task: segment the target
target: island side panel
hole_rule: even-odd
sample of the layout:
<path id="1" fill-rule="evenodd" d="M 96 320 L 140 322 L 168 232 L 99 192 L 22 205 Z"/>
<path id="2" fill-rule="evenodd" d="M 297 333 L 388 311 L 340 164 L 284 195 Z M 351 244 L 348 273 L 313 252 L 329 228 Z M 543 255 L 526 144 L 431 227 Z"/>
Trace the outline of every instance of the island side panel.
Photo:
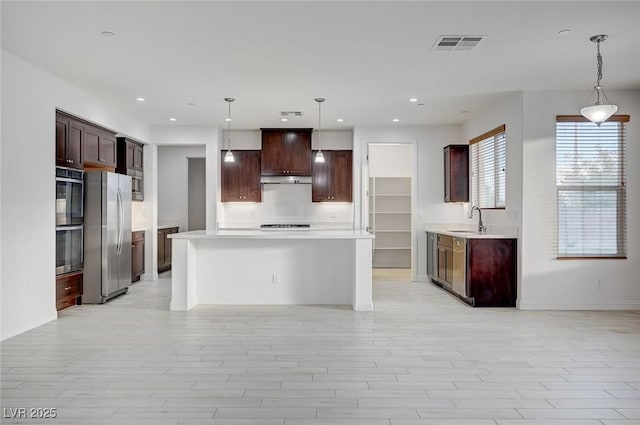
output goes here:
<path id="1" fill-rule="evenodd" d="M 354 311 L 373 311 L 372 290 L 372 239 L 355 239 L 353 242 L 355 256 L 354 267 L 354 278 L 352 301 L 352 307 Z"/>
<path id="2" fill-rule="evenodd" d="M 223 304 L 234 305 L 251 304 L 278 305 L 315 304 L 352 305 L 356 257 L 353 239 L 271 239 L 249 238 L 214 238 L 198 240 L 196 275 L 198 304 Z"/>

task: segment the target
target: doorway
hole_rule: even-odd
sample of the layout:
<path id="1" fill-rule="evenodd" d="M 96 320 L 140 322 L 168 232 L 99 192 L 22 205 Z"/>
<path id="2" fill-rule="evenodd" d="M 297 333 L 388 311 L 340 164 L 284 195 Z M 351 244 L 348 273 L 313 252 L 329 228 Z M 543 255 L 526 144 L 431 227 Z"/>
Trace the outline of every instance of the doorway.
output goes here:
<path id="1" fill-rule="evenodd" d="M 376 236 L 373 243 L 373 274 L 383 279 L 398 281 L 410 281 L 412 278 L 414 235 L 413 223 L 414 187 L 413 175 L 414 171 L 414 147 L 412 143 L 369 142 L 367 146 L 368 170 L 368 178 L 367 185 L 368 227 Z"/>
<path id="2" fill-rule="evenodd" d="M 188 162 L 188 206 L 187 231 L 200 230 L 204 230 L 206 226 L 206 199 L 205 158 L 187 158 Z"/>

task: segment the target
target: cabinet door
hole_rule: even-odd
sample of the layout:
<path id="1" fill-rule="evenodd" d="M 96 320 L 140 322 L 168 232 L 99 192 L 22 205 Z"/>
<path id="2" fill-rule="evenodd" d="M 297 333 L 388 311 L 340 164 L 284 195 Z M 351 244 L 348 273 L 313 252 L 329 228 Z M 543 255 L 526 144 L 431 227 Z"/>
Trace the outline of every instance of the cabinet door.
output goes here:
<path id="1" fill-rule="evenodd" d="M 99 159 L 100 163 L 106 166 L 112 167 L 116 167 L 116 137 L 108 133 L 103 132 L 100 140 Z"/>
<path id="2" fill-rule="evenodd" d="M 331 159 L 330 163 L 332 172 L 331 174 L 332 200 L 338 202 L 352 202 L 352 151 L 348 150 L 341 150 L 339 151 L 331 151 Z"/>
<path id="3" fill-rule="evenodd" d="M 313 162 L 312 185 L 312 202 L 318 202 L 329 201 L 331 198 L 330 182 L 331 178 L 331 155 L 330 151 L 324 151 L 325 163 L 319 163 Z M 315 156 L 315 150 L 313 154 Z"/>
<path id="4" fill-rule="evenodd" d="M 100 130 L 97 129 L 90 126 L 85 126 L 84 133 L 84 161 L 96 164 L 101 164 L 100 157 L 100 138 L 101 140 Z"/>
<path id="5" fill-rule="evenodd" d="M 84 126 L 78 122 L 70 119 L 69 123 L 66 148 L 66 162 L 68 167 L 83 169 L 83 155 L 84 133 Z"/>
<path id="6" fill-rule="evenodd" d="M 166 233 L 166 229 L 160 229 L 157 233 L 157 254 L 158 272 L 163 271 L 163 268 L 166 264 L 165 245 Z"/>
<path id="7" fill-rule="evenodd" d="M 261 202 L 261 195 L 262 193 L 260 181 L 261 163 L 261 155 L 260 151 L 236 151 L 239 153 L 238 184 L 238 194 L 242 201 L 251 202 Z"/>
<path id="8" fill-rule="evenodd" d="M 136 281 L 139 280 L 139 276 L 144 273 L 144 241 L 136 241 L 132 243 L 132 256 L 131 260 L 132 270 L 132 281 Z"/>
<path id="9" fill-rule="evenodd" d="M 241 154 L 238 150 L 233 155 L 236 157 L 234 162 L 224 162 L 224 155 L 225 151 L 221 151 L 221 202 L 235 202 L 240 200 L 239 189 L 240 184 L 239 182 Z"/>
<path id="10" fill-rule="evenodd" d="M 469 170 L 468 145 L 451 145 L 444 148 L 445 188 L 445 202 L 469 202 Z"/>
<path id="11" fill-rule="evenodd" d="M 282 132 L 266 131 L 262 131 L 262 138 L 261 163 L 261 174 L 267 176 L 276 176 L 285 174 L 283 168 L 281 159 L 283 154 Z"/>
<path id="12" fill-rule="evenodd" d="M 56 114 L 56 165 L 68 167 L 66 148 L 68 138 L 69 124 L 69 119 L 59 114 Z"/>
<path id="13" fill-rule="evenodd" d="M 438 253 L 437 270 L 437 275 L 438 279 L 442 282 L 446 282 L 446 266 L 447 262 L 446 253 L 446 249 L 439 245 L 437 249 Z"/>
<path id="14" fill-rule="evenodd" d="M 284 135 L 283 142 L 283 150 L 285 154 L 283 158 L 283 167 L 286 174 L 298 176 L 307 176 L 311 175 L 311 132 L 295 132 L 289 131 Z"/>
<path id="15" fill-rule="evenodd" d="M 143 146 L 136 143 L 131 143 L 134 147 L 132 154 L 133 158 L 132 163 L 132 168 L 139 171 L 143 171 Z"/>
<path id="16" fill-rule="evenodd" d="M 446 282 L 452 284 L 453 282 L 453 249 L 451 248 L 447 248 L 445 253 L 446 261 L 445 265 L 446 269 L 446 273 L 445 278 Z"/>

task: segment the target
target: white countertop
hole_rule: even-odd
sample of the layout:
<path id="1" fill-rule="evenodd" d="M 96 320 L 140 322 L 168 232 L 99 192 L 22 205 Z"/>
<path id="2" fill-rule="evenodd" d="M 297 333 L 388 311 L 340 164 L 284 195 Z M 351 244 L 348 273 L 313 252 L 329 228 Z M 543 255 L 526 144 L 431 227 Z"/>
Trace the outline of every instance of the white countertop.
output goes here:
<path id="1" fill-rule="evenodd" d="M 504 226 L 487 226 L 487 231 L 482 233 L 477 231 L 477 226 L 471 226 L 468 224 L 425 224 L 424 231 L 449 235 L 456 237 L 470 239 L 512 239 L 517 238 L 517 228 L 515 228 Z"/>
<path id="2" fill-rule="evenodd" d="M 168 238 L 177 239 L 285 239 L 304 239 L 308 240 L 321 239 L 373 239 L 374 235 L 366 231 L 359 230 L 268 230 L 245 229 L 245 230 L 194 231 L 171 234 Z"/>

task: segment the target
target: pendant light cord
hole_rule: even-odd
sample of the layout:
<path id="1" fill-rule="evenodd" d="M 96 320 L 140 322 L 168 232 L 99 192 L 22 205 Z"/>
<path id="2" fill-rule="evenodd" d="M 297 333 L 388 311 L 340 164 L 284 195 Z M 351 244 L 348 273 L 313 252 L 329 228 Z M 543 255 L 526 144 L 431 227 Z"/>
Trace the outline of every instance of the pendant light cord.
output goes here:
<path id="1" fill-rule="evenodd" d="M 601 85 L 602 73 L 603 64 L 602 57 L 600 50 L 600 42 L 598 39 L 597 43 L 597 53 L 596 57 L 597 61 L 597 84 L 595 88 L 597 93 L 597 98 L 596 103 L 597 105 L 601 104 L 601 100 L 600 96 L 602 89 Z"/>

